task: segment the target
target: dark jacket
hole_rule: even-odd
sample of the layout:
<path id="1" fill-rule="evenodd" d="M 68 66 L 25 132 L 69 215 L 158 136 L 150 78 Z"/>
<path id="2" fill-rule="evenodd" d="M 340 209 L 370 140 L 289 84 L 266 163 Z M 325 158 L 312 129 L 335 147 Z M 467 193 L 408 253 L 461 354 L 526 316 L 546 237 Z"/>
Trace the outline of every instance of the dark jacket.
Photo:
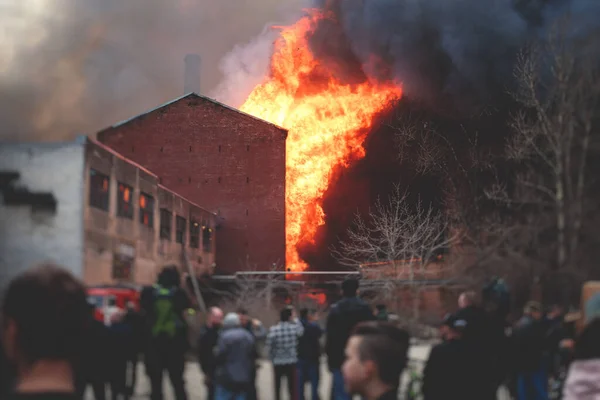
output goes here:
<path id="1" fill-rule="evenodd" d="M 545 353 L 547 349 L 547 341 L 546 330 L 543 322 L 535 320 L 531 317 L 525 316 L 518 323 L 513 332 L 512 340 L 514 360 L 514 364 L 517 368 L 516 372 L 524 373 L 525 372 L 534 372 L 539 370 L 544 365 L 545 357 Z"/>
<path id="2" fill-rule="evenodd" d="M 374 320 L 375 318 L 368 304 L 357 297 L 347 297 L 332 305 L 327 319 L 326 344 L 326 352 L 328 359 L 328 365 L 331 370 L 339 369 L 344 361 L 345 357 L 345 347 L 351 332 L 356 325 L 360 322 Z"/>
<path id="3" fill-rule="evenodd" d="M 219 336 L 219 328 L 213 327 L 203 326 L 200 332 L 198 343 L 198 357 L 199 363 L 204 374 L 210 378 L 213 378 L 217 367 L 216 363 L 215 352 Z"/>
<path id="4" fill-rule="evenodd" d="M 255 362 L 257 357 L 254 337 L 245 329 L 240 327 L 221 330 L 219 337 L 215 354 L 217 366 L 215 374 L 216 383 L 230 390 L 237 391 L 245 391 L 253 383 Z"/>
<path id="5" fill-rule="evenodd" d="M 437 345 L 432 349 L 425 367 L 424 372 L 422 392 L 425 400 L 444 400 L 451 399 L 478 400 L 481 398 L 478 392 L 478 380 L 476 376 L 478 366 L 473 358 L 473 354 L 468 345 L 463 340 L 450 340 Z"/>
<path id="6" fill-rule="evenodd" d="M 320 339 L 323 333 L 322 328 L 315 322 L 310 322 L 306 320 L 300 320 L 304 328 L 304 334 L 299 338 L 298 353 L 298 359 L 309 362 L 318 363 L 321 352 Z"/>

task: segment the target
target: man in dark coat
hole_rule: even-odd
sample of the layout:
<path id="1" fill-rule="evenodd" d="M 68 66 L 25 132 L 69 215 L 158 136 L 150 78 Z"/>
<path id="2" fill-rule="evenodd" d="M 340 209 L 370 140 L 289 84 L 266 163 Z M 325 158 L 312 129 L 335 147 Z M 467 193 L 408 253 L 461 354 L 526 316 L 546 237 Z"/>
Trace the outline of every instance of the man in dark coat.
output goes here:
<path id="1" fill-rule="evenodd" d="M 208 396 L 208 400 L 215 400 L 215 374 L 217 365 L 216 362 L 215 352 L 223 319 L 223 311 L 216 307 L 212 307 L 209 312 L 206 324 L 201 328 L 198 344 L 198 360 L 202 371 L 204 375 Z"/>
<path id="2" fill-rule="evenodd" d="M 342 289 L 343 299 L 332 305 L 327 319 L 326 334 L 326 351 L 329 368 L 333 375 L 332 396 L 333 400 L 349 400 L 350 398 L 344 387 L 344 380 L 341 371 L 341 367 L 345 359 L 345 348 L 352 331 L 357 324 L 364 321 L 371 321 L 375 319 L 370 307 L 366 302 L 357 297 L 359 285 L 358 279 L 347 279 L 342 284 Z"/>
<path id="3" fill-rule="evenodd" d="M 462 336 L 467 327 L 466 321 L 451 315 L 444 320 L 445 341 L 433 347 L 424 370 L 424 374 L 422 391 L 425 400 L 468 399 L 478 400 L 477 388 L 474 384 L 481 366 L 477 365 L 472 352 L 466 344 Z"/>

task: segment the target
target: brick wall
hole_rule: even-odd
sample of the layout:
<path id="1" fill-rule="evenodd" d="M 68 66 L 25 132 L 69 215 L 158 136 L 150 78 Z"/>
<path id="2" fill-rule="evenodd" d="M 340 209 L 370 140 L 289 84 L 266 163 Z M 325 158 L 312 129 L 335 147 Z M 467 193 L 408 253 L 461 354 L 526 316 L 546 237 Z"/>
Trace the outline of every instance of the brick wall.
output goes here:
<path id="1" fill-rule="evenodd" d="M 284 264 L 285 257 L 285 130 L 198 95 L 190 94 L 147 113 L 99 132 L 98 139 L 122 154 L 156 173 L 164 185 L 206 208 L 219 214 L 223 219 L 217 234 L 217 273 L 227 273 L 251 267 L 266 269 L 273 263 Z"/>

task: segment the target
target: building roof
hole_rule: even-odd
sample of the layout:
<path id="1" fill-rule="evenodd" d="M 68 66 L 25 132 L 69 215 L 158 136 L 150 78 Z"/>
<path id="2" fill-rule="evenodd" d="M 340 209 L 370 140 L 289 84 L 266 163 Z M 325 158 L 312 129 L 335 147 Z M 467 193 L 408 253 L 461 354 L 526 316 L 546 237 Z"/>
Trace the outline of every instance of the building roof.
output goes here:
<path id="1" fill-rule="evenodd" d="M 235 108 L 229 106 L 214 99 L 192 92 L 179 97 L 158 106 L 152 109 L 115 124 L 109 127 L 102 130 L 103 131 L 110 129 L 117 128 L 124 125 L 129 123 L 141 117 L 168 106 L 176 103 L 184 99 L 193 97 L 201 99 L 230 110 L 249 118 L 251 118 L 255 120 L 272 126 L 282 131 L 287 135 L 287 130 L 277 125 L 259 118 Z"/>

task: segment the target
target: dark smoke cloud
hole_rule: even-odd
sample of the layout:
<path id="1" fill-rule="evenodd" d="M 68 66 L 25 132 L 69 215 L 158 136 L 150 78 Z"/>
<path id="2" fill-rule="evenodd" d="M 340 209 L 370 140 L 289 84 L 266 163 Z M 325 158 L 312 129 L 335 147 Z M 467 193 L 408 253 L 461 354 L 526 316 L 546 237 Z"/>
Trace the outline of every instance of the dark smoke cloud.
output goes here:
<path id="1" fill-rule="evenodd" d="M 595 0 L 386 0 L 367 1 L 316 0 L 317 5 L 333 13 L 336 18 L 321 23 L 312 39 L 313 52 L 339 69 L 346 69 L 356 62 L 347 62 L 353 58 L 359 62 L 367 75 L 381 79 L 394 79 L 401 82 L 408 97 L 428 102 L 432 106 L 468 111 L 477 106 L 492 104 L 497 100 L 496 96 L 509 90 L 516 52 L 530 39 L 545 38 L 560 17 L 569 15 L 573 34 L 580 35 L 600 26 L 600 2 Z"/>
<path id="2" fill-rule="evenodd" d="M 0 140 L 45 140 L 66 139 L 80 133 L 91 133 L 183 94 L 183 59 L 186 53 L 195 52 L 202 56 L 201 82 L 204 93 L 210 93 L 222 79 L 228 67 L 220 62 L 238 43 L 244 43 L 273 23 L 289 22 L 289 17 L 300 11 L 306 0 L 289 0 L 283 5 L 277 0 L 175 0 L 171 1 L 155 0 L 10 0 L 0 4 L 0 24 L 3 30 L 0 43 Z"/>

